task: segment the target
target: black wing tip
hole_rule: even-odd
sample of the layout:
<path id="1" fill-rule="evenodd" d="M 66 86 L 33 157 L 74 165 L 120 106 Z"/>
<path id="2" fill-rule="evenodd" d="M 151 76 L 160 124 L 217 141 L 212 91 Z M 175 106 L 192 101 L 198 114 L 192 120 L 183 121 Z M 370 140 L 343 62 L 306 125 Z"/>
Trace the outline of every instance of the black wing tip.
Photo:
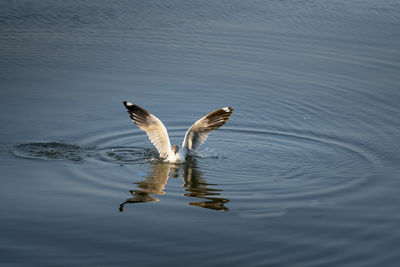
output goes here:
<path id="1" fill-rule="evenodd" d="M 132 118 L 132 116 L 145 118 L 146 117 L 150 115 L 150 113 L 144 109 L 132 103 L 127 101 L 123 101 L 123 103 L 125 107 L 126 108 L 128 113 L 130 114 L 132 119 L 134 120 L 134 118 Z"/>
<path id="2" fill-rule="evenodd" d="M 133 112 L 135 109 L 135 105 L 127 101 L 123 101 L 123 105 L 124 105 L 128 112 Z"/>
<path id="3" fill-rule="evenodd" d="M 132 103 L 127 101 L 123 101 L 123 105 L 128 109 L 133 106 L 135 105 L 133 104 Z"/>

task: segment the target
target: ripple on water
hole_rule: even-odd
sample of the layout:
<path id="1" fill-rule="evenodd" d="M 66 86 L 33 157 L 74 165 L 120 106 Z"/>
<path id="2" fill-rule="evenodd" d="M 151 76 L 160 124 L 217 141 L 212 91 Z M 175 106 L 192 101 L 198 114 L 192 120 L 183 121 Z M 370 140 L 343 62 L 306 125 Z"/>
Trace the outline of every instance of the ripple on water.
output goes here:
<path id="1" fill-rule="evenodd" d="M 370 151 L 356 143 L 337 137 L 332 137 L 314 133 L 297 133 L 293 131 L 273 131 L 249 129 L 224 129 L 230 131 L 230 135 L 236 135 L 235 150 L 229 157 L 236 167 L 234 172 L 227 170 L 228 166 L 216 165 L 223 172 L 230 173 L 229 177 L 220 177 L 230 188 L 231 201 L 235 199 L 240 202 L 239 209 L 241 215 L 250 217 L 271 216 L 277 216 L 285 214 L 288 209 L 301 206 L 315 205 L 329 199 L 346 198 L 347 196 L 356 197 L 362 195 L 363 188 L 374 180 L 375 174 L 379 163 L 373 151 Z"/>
<path id="2" fill-rule="evenodd" d="M 244 128 L 230 128 L 229 126 L 218 130 L 218 134 L 213 135 L 201 149 L 195 158 L 198 168 L 205 183 L 216 183 L 221 190 L 220 195 L 229 202 L 235 200 L 236 209 L 245 216 L 278 216 L 286 213 L 288 208 L 307 205 L 316 205 L 325 197 L 339 195 L 344 196 L 349 195 L 356 196 L 358 191 L 362 191 L 363 185 L 367 184 L 374 180 L 374 170 L 379 166 L 375 153 L 355 142 L 335 136 L 328 136 L 312 132 L 304 132 L 300 133 L 290 129 L 276 131 Z M 155 149 L 148 143 L 146 152 L 143 148 L 135 152 L 130 148 L 118 147 L 118 144 L 129 143 L 145 143 L 146 135 L 137 133 L 115 132 L 100 138 L 91 137 L 91 142 L 99 146 L 109 146 L 110 148 L 101 150 L 102 160 L 107 162 L 136 161 L 145 153 L 149 154 L 140 162 L 152 164 L 151 158 L 157 156 Z M 176 139 L 186 130 L 182 128 L 170 130 L 171 140 Z M 165 192 L 175 194 L 180 192 Z"/>
<path id="3" fill-rule="evenodd" d="M 205 185 L 212 183 L 216 185 L 222 197 L 216 200 L 224 199 L 222 209 L 229 209 L 224 204 L 235 200 L 236 209 L 241 215 L 250 217 L 279 216 L 285 214 L 289 208 L 307 205 L 315 205 L 330 196 L 356 196 L 363 186 L 372 181 L 378 164 L 374 153 L 356 143 L 335 137 L 324 136 L 313 133 L 298 133 L 288 130 L 274 131 L 225 127 L 218 135 L 214 135 L 208 146 L 204 146 L 195 158 L 197 168 L 191 168 L 181 173 L 196 173 L 194 181 L 200 181 Z M 54 160 L 65 160 L 75 162 L 88 162 L 100 164 L 116 164 L 121 165 L 142 164 L 147 175 L 153 179 L 154 165 L 159 159 L 156 151 L 148 141 L 146 147 L 123 146 L 127 143 L 145 144 L 145 134 L 114 132 L 97 136 L 91 136 L 90 145 L 84 146 L 54 142 L 28 143 L 15 145 L 12 152 L 18 157 Z M 214 207 L 212 202 L 208 203 L 192 201 L 190 205 L 202 207 Z M 197 192 L 199 184 L 189 183 L 185 190 L 189 192 Z M 175 129 L 171 131 L 171 138 L 176 138 L 176 133 L 184 132 L 184 129 Z M 100 175 L 93 173 L 96 178 L 91 183 L 102 184 Z M 166 196 L 179 194 L 179 188 L 173 188 L 174 192 L 166 192 Z M 116 186 L 107 180 L 106 184 L 110 189 Z M 193 193 L 182 192 L 180 194 L 193 197 Z"/>

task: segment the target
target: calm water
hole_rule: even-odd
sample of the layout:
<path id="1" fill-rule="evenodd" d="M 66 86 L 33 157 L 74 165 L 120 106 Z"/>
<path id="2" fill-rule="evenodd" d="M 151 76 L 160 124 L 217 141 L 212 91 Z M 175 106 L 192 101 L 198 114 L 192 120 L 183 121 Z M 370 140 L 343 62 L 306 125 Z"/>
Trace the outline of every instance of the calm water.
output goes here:
<path id="1" fill-rule="evenodd" d="M 396 0 L 359 1 L 174 1 L 0 1 L 0 157 L 1 162 L 0 211 L 0 266 L 110 266 L 129 265 L 154 266 L 398 266 L 400 242 L 400 2 Z M 143 106 L 162 120 L 168 129 L 173 143 L 181 143 L 186 130 L 193 122 L 214 109 L 230 105 L 236 110 L 228 123 L 212 134 L 196 156 L 183 166 L 157 163 L 157 153 L 143 132 L 132 123 L 122 104 L 125 99 Z"/>

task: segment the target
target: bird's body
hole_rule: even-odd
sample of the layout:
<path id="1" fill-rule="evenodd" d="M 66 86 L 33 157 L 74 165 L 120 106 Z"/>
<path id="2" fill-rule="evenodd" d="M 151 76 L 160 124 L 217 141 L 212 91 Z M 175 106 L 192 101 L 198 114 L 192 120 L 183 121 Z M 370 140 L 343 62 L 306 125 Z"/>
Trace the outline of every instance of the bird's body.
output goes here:
<path id="1" fill-rule="evenodd" d="M 167 130 L 159 119 L 142 108 L 129 102 L 124 101 L 123 103 L 130 115 L 130 117 L 139 128 L 146 132 L 150 140 L 156 148 L 160 155 L 165 161 L 175 163 L 184 162 L 187 156 L 196 151 L 199 146 L 205 142 L 210 132 L 219 128 L 229 119 L 232 114 L 233 110 L 231 107 L 225 107 L 212 112 L 195 122 L 186 133 L 181 149 L 176 145 L 171 146 Z"/>

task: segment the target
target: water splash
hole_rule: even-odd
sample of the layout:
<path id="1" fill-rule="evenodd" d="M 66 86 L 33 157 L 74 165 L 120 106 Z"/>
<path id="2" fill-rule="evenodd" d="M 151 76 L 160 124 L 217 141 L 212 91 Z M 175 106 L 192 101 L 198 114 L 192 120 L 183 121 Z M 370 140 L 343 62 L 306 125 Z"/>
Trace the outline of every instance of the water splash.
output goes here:
<path id="1" fill-rule="evenodd" d="M 224 152 L 214 148 L 210 148 L 208 147 L 206 148 L 201 150 L 197 152 L 194 156 L 195 158 L 210 159 L 208 158 L 215 159 L 222 158 L 226 158 L 226 154 Z"/>
<path id="2" fill-rule="evenodd" d="M 85 157 L 86 153 L 92 148 L 85 148 L 78 145 L 61 143 L 57 142 L 41 142 L 37 143 L 29 143 L 19 144 L 15 145 L 12 151 L 13 154 L 18 157 L 27 158 L 45 159 L 54 160 L 66 160 L 74 162 L 81 162 Z"/>
<path id="3" fill-rule="evenodd" d="M 64 160 L 78 163 L 92 159 L 107 163 L 122 164 L 133 164 L 150 162 L 152 159 L 157 157 L 156 152 L 150 149 L 135 147 L 116 147 L 98 148 L 94 146 L 83 146 L 58 142 L 38 142 L 34 143 L 23 143 L 14 145 L 11 151 L 13 155 L 22 158 L 53 160 Z"/>

